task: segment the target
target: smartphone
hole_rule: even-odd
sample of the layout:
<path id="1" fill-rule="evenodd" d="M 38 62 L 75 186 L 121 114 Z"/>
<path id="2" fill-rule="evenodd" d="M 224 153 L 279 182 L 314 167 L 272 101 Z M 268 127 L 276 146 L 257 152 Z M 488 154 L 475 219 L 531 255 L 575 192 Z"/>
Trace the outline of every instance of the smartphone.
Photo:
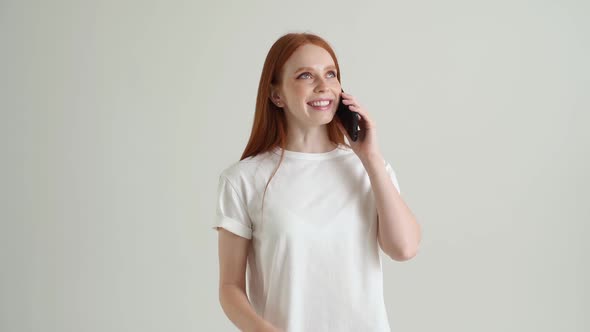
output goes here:
<path id="1" fill-rule="evenodd" d="M 359 125 L 359 116 L 358 112 L 351 111 L 348 106 L 342 103 L 342 97 L 340 97 L 340 101 L 336 113 L 350 137 L 353 141 L 357 141 L 360 128 Z"/>

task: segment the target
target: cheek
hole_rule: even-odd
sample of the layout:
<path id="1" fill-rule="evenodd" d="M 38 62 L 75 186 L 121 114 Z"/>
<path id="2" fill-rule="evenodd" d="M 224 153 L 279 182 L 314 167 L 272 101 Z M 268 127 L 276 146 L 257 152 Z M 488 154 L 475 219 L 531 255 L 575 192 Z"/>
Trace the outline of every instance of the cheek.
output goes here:
<path id="1" fill-rule="evenodd" d="M 301 100 L 301 99 L 305 100 L 309 95 L 310 91 L 312 88 L 308 86 L 302 85 L 295 85 L 297 86 L 293 86 L 292 92 L 294 99 Z"/>

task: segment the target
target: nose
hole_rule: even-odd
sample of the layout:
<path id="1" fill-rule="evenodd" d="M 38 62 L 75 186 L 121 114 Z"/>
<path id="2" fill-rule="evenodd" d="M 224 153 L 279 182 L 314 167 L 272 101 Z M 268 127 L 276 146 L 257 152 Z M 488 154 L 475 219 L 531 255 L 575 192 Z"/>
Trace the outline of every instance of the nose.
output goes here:
<path id="1" fill-rule="evenodd" d="M 318 81 L 317 86 L 316 84 L 315 91 L 317 92 L 321 92 L 329 90 L 325 79 L 321 78 Z"/>

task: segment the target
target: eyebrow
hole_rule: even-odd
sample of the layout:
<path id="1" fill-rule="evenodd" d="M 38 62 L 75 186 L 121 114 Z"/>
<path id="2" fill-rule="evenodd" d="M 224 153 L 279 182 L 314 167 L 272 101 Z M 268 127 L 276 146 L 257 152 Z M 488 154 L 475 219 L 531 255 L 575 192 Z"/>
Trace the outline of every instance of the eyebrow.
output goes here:
<path id="1" fill-rule="evenodd" d="M 302 70 L 311 70 L 313 71 L 314 69 L 310 67 L 300 67 L 302 68 L 298 68 L 295 72 L 296 73 Z M 331 69 L 336 69 L 335 65 L 331 65 L 326 67 L 326 70 Z"/>

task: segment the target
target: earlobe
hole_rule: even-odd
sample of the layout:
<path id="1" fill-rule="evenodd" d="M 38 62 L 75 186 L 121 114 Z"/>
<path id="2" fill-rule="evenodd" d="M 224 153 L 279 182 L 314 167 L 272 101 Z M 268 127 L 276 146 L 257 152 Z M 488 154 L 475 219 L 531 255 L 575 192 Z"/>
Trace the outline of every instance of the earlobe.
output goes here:
<path id="1" fill-rule="evenodd" d="M 278 107 L 283 107 L 283 105 L 279 98 L 271 98 L 273 97 L 270 98 L 274 105 Z"/>
<path id="2" fill-rule="evenodd" d="M 274 89 L 272 89 L 270 94 L 270 98 L 273 103 L 278 107 L 283 107 L 283 104 L 280 97 L 276 92 Z"/>
<path id="3" fill-rule="evenodd" d="M 273 97 L 273 102 L 274 102 L 276 106 L 281 107 L 282 107 L 282 103 L 279 97 Z"/>

